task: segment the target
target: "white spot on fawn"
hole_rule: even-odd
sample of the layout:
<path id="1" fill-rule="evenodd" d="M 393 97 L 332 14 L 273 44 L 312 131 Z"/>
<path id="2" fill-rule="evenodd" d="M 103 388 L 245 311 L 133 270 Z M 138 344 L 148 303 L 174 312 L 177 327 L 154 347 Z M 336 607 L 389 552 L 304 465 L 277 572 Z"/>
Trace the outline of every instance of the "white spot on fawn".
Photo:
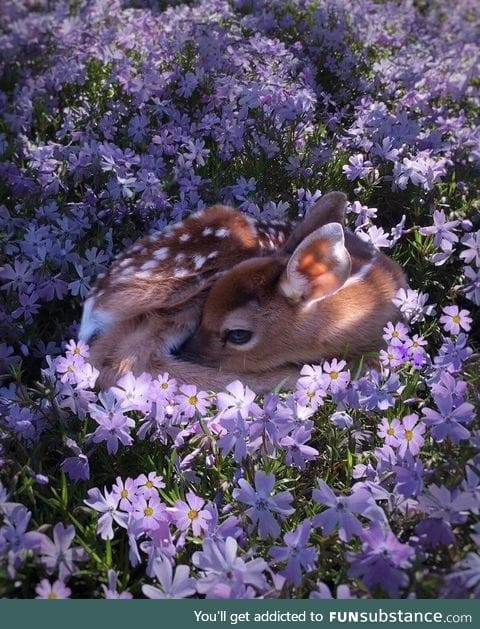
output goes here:
<path id="1" fill-rule="evenodd" d="M 211 227 L 207 227 L 202 231 L 202 235 L 204 236 L 208 236 L 212 234 L 213 234 L 213 229 Z"/>
<path id="2" fill-rule="evenodd" d="M 224 238 L 230 235 L 230 230 L 225 228 L 223 228 L 215 231 L 215 236 L 220 238 Z"/>
<path id="3" fill-rule="evenodd" d="M 181 268 L 176 269 L 174 273 L 174 277 L 176 278 L 180 278 L 187 277 L 190 275 L 190 271 L 186 270 L 188 269 L 183 268 L 179 267 Z"/>
<path id="4" fill-rule="evenodd" d="M 191 237 L 189 233 L 184 233 L 179 237 L 179 241 L 182 242 L 187 242 L 190 238 Z"/>
<path id="5" fill-rule="evenodd" d="M 209 253 L 207 257 L 208 259 L 212 259 L 218 256 L 218 251 L 214 251 L 210 253 Z"/>
<path id="6" fill-rule="evenodd" d="M 196 270 L 198 270 L 203 267 L 207 259 L 205 256 L 199 255 L 195 255 L 193 258 L 195 271 Z"/>
<path id="7" fill-rule="evenodd" d="M 92 297 L 87 299 L 84 305 L 79 334 L 79 339 L 87 343 L 94 333 L 105 332 L 111 325 L 114 320 L 112 314 L 100 309 L 94 309 L 95 301 Z"/>
<path id="8" fill-rule="evenodd" d="M 151 260 L 146 262 L 140 267 L 142 272 L 143 271 L 151 270 L 154 268 L 158 266 L 158 261 L 154 260 Z"/>
<path id="9" fill-rule="evenodd" d="M 167 247 L 161 247 L 153 252 L 153 256 L 157 261 L 161 261 L 166 259 L 168 257 L 169 253 L 169 248 Z"/>

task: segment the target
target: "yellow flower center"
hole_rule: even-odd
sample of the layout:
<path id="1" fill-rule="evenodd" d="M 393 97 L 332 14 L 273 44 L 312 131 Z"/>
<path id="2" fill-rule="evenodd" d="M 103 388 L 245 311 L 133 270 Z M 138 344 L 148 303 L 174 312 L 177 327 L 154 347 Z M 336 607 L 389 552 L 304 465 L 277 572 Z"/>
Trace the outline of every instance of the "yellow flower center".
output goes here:
<path id="1" fill-rule="evenodd" d="M 169 388 L 169 387 L 168 383 L 165 382 L 161 384 L 161 388 L 165 390 Z"/>
<path id="2" fill-rule="evenodd" d="M 58 599 L 58 594 L 55 592 L 53 591 L 49 593 L 47 599 L 51 600 L 55 600 Z"/>
<path id="3" fill-rule="evenodd" d="M 393 339 L 394 338 L 398 338 L 399 336 L 399 332 L 395 330 L 396 331 L 393 331 L 391 335 Z"/>
<path id="4" fill-rule="evenodd" d="M 77 347 L 76 347 L 73 352 L 74 354 L 79 355 L 81 354 L 81 349 Z"/>
<path id="5" fill-rule="evenodd" d="M 146 517 L 150 517 L 153 515 L 154 511 L 152 507 L 149 506 L 144 509 L 144 514 Z"/>
<path id="6" fill-rule="evenodd" d="M 307 394 L 306 392 L 307 397 L 311 399 L 312 398 L 315 396 L 315 392 L 313 391 L 307 391 Z"/>
<path id="7" fill-rule="evenodd" d="M 124 498 L 128 498 L 129 493 L 127 489 L 123 489 L 121 492 L 121 497 Z"/>
<path id="8" fill-rule="evenodd" d="M 392 436 L 396 435 L 395 434 L 395 430 L 391 427 L 389 427 L 386 432 L 387 432 L 387 435 Z"/>
<path id="9" fill-rule="evenodd" d="M 406 430 L 405 433 L 405 437 L 407 441 L 411 441 L 412 440 L 414 435 L 413 431 L 410 430 Z"/>
<path id="10" fill-rule="evenodd" d="M 414 348 L 418 348 L 419 346 L 418 342 L 416 341 L 415 340 L 412 344 L 413 349 Z"/>
<path id="11" fill-rule="evenodd" d="M 338 379 L 338 375 L 339 375 L 337 371 L 333 371 L 329 373 L 331 380 L 335 380 Z"/>
<path id="12" fill-rule="evenodd" d="M 191 520 L 193 521 L 194 520 L 198 517 L 198 511 L 193 509 L 192 509 L 187 513 L 187 517 Z"/>
<path id="13" fill-rule="evenodd" d="M 389 360 L 393 360 L 394 359 L 394 355 L 392 353 L 388 353 L 387 356 Z"/>
<path id="14" fill-rule="evenodd" d="M 459 315 L 455 315 L 452 317 L 452 321 L 456 324 L 460 324 L 461 320 L 460 316 Z"/>
<path id="15" fill-rule="evenodd" d="M 154 485 L 152 481 L 151 480 L 147 480 L 147 482 L 145 484 L 146 487 L 150 489 L 154 487 Z"/>
<path id="16" fill-rule="evenodd" d="M 194 406 L 198 403 L 198 399 L 197 396 L 193 395 L 188 398 L 188 403 Z"/>

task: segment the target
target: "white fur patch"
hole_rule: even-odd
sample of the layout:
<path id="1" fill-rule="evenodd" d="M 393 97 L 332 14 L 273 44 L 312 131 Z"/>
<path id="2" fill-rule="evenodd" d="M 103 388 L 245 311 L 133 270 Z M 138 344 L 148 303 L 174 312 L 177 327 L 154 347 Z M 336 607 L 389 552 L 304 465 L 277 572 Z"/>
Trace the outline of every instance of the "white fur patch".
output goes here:
<path id="1" fill-rule="evenodd" d="M 221 228 L 223 229 L 217 229 L 215 232 L 215 236 L 220 238 L 224 238 L 230 235 L 230 230 L 225 228 Z"/>
<path id="2" fill-rule="evenodd" d="M 207 227 L 202 231 L 202 235 L 204 236 L 208 236 L 212 234 L 213 233 L 213 229 L 211 227 Z"/>
<path id="3" fill-rule="evenodd" d="M 203 267 L 207 259 L 205 256 L 199 255 L 195 255 L 193 258 L 195 271 L 196 270 L 198 270 Z"/>
<path id="4" fill-rule="evenodd" d="M 95 300 L 92 297 L 86 300 L 84 305 L 78 338 L 81 340 L 88 343 L 89 339 L 96 333 L 102 333 L 109 329 L 114 321 L 112 314 L 100 309 L 94 309 Z"/>
<path id="5" fill-rule="evenodd" d="M 136 272 L 135 274 L 135 278 L 142 279 L 149 279 L 152 277 L 152 273 L 150 271 L 144 270 L 145 271 Z"/>
<path id="6" fill-rule="evenodd" d="M 367 275 L 374 265 L 376 260 L 374 256 L 371 261 L 361 267 L 355 274 L 348 278 L 348 279 L 340 289 L 355 283 L 362 280 Z"/>
<path id="7" fill-rule="evenodd" d="M 141 267 L 141 271 L 151 270 L 157 267 L 158 265 L 158 261 L 156 260 L 152 260 L 145 262 Z"/>
<path id="8" fill-rule="evenodd" d="M 153 256 L 157 261 L 161 261 L 166 259 L 168 257 L 169 253 L 169 248 L 167 247 L 161 247 L 159 248 L 153 252 Z"/>
<path id="9" fill-rule="evenodd" d="M 190 234 L 186 233 L 184 233 L 179 237 L 179 241 L 182 242 L 187 242 L 190 238 L 191 237 Z"/>

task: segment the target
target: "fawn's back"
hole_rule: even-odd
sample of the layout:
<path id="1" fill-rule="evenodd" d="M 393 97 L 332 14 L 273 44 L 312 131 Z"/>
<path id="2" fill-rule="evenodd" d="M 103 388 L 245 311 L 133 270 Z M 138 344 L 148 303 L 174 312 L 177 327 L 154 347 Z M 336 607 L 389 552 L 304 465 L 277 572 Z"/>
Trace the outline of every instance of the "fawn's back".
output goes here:
<path id="1" fill-rule="evenodd" d="M 218 378 L 214 372 L 202 367 L 200 375 L 191 364 L 183 365 L 171 356 L 198 326 L 208 289 L 219 276 L 245 259 L 269 254 L 284 242 L 291 230 L 291 223 L 278 221 L 261 222 L 225 206 L 213 206 L 169 227 L 162 232 L 142 238 L 118 258 L 103 277 L 99 278 L 84 306 L 79 338 L 90 344 L 91 360 L 100 371 L 99 383 L 101 387 L 109 386 L 128 370 L 136 373 L 169 371 L 181 380 L 199 382 L 207 387 L 214 385 Z M 235 373 L 222 378 L 222 385 L 235 378 Z"/>

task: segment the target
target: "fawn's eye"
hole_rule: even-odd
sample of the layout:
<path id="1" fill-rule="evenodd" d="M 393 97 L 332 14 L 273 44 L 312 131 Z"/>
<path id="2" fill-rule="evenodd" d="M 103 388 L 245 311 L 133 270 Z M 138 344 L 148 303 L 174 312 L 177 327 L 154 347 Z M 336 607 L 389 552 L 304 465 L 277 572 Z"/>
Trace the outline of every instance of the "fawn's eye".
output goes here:
<path id="1" fill-rule="evenodd" d="M 252 332 L 248 330 L 240 329 L 228 330 L 225 336 L 225 341 L 229 342 L 236 345 L 242 345 L 248 343 L 252 337 Z"/>

